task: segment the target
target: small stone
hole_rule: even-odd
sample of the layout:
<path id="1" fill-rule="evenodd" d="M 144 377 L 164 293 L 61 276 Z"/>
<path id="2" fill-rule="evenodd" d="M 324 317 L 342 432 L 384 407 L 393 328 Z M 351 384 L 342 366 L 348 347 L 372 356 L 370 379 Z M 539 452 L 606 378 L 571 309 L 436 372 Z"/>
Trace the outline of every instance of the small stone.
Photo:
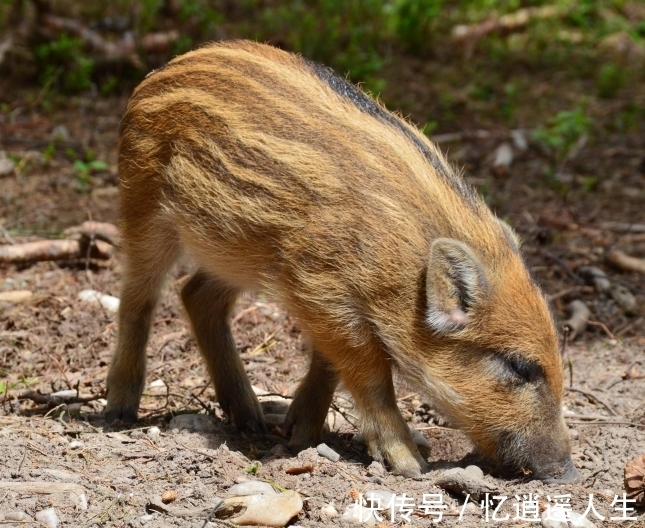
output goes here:
<path id="1" fill-rule="evenodd" d="M 65 125 L 61 124 L 56 126 L 52 129 L 51 136 L 53 140 L 57 140 L 68 141 L 70 138 L 70 133 Z"/>
<path id="2" fill-rule="evenodd" d="M 170 430 L 187 430 L 192 432 L 215 433 L 218 428 L 215 420 L 211 416 L 200 414 L 182 414 L 174 417 L 170 422 L 168 426 Z"/>
<path id="3" fill-rule="evenodd" d="M 77 474 L 63 470 L 44 468 L 42 472 L 55 478 L 56 480 L 63 481 L 79 482 L 81 480 L 81 476 Z"/>
<path id="4" fill-rule="evenodd" d="M 49 528 L 56 528 L 59 526 L 60 522 L 59 518 L 54 508 L 47 508 L 36 513 L 35 516 L 36 521 L 40 522 Z"/>
<path id="5" fill-rule="evenodd" d="M 103 294 L 95 290 L 89 289 L 79 291 L 78 297 L 80 300 L 94 304 L 98 304 L 107 310 L 113 312 L 117 312 L 120 304 L 120 299 L 110 295 Z"/>
<path id="6" fill-rule="evenodd" d="M 363 497 L 367 505 L 377 509 L 383 508 L 387 508 L 390 503 L 395 496 L 395 494 L 390 492 L 386 490 L 368 490 L 363 493 Z"/>
<path id="7" fill-rule="evenodd" d="M 324 443 L 322 443 L 317 446 L 317 450 L 318 454 L 328 459 L 333 462 L 338 462 L 340 459 L 340 455 Z"/>
<path id="8" fill-rule="evenodd" d="M 229 496 L 267 495 L 276 495 L 277 493 L 273 487 L 269 483 L 258 481 L 247 481 L 232 486 L 227 492 Z"/>
<path id="9" fill-rule="evenodd" d="M 373 461 L 367 468 L 367 472 L 368 476 L 372 476 L 381 477 L 385 475 L 385 470 L 383 466 L 383 465 L 376 461 Z"/>
<path id="10" fill-rule="evenodd" d="M 414 428 L 409 427 L 412 438 L 417 447 L 423 456 L 430 456 L 431 445 L 425 437 L 422 432 Z"/>
<path id="11" fill-rule="evenodd" d="M 0 176 L 7 176 L 13 173 L 15 168 L 15 164 L 12 159 L 8 158 L 0 157 Z"/>
<path id="12" fill-rule="evenodd" d="M 294 491 L 285 491 L 287 492 L 271 495 L 256 495 L 227 498 L 214 514 L 220 519 L 225 518 L 238 525 L 265 525 L 275 527 L 283 527 L 302 510 L 303 503 L 300 495 Z M 242 515 L 236 515 L 243 509 Z"/>
<path id="13" fill-rule="evenodd" d="M 528 142 L 527 142 L 525 134 L 522 130 L 512 130 L 510 133 L 513 144 L 518 150 L 523 151 L 527 150 L 528 146 Z"/>
<path id="14" fill-rule="evenodd" d="M 24 512 L 18 511 L 9 512 L 4 515 L 4 521 L 12 521 L 19 522 L 32 521 L 31 517 Z"/>
<path id="15" fill-rule="evenodd" d="M 495 168 L 508 169 L 513 161 L 513 151 L 512 147 L 509 143 L 503 142 L 495 151 L 493 164 Z"/>
<path id="16" fill-rule="evenodd" d="M 153 514 L 147 514 L 142 516 L 141 517 L 140 515 L 139 520 L 142 525 L 144 525 L 148 522 L 154 519 L 155 515 Z"/>
<path id="17" fill-rule="evenodd" d="M 348 506 L 342 516 L 343 519 L 350 522 L 367 524 L 369 526 L 373 526 L 376 524 L 376 520 L 373 514 L 373 510 L 369 508 L 366 508 L 356 503 L 355 503 Z"/>
<path id="18" fill-rule="evenodd" d="M 163 492 L 161 499 L 164 504 L 168 504 L 175 501 L 177 498 L 177 494 L 176 490 L 168 490 Z"/>
<path id="19" fill-rule="evenodd" d="M 80 492 L 72 491 L 70 494 L 70 499 L 73 504 L 79 509 L 84 511 L 88 509 L 88 501 L 86 496 L 84 492 Z"/>
<path id="20" fill-rule="evenodd" d="M 159 439 L 160 435 L 160 430 L 158 427 L 154 426 L 148 429 L 146 433 L 147 437 L 151 440 L 156 442 Z"/>
<path id="21" fill-rule="evenodd" d="M 562 512 L 551 512 L 551 514 L 548 509 L 541 513 L 541 524 L 543 528 L 595 528 L 596 526 L 593 522 L 580 514 L 570 510 L 566 510 Z"/>
<path id="22" fill-rule="evenodd" d="M 68 445 L 68 449 L 75 450 L 80 449 L 84 447 L 84 442 L 80 440 L 72 440 Z"/>
<path id="23" fill-rule="evenodd" d="M 118 432 L 109 432 L 111 433 L 106 433 L 106 436 L 110 438 L 115 439 L 121 442 L 122 443 L 136 443 L 136 440 L 132 438 L 131 437 Z"/>
<path id="24" fill-rule="evenodd" d="M 474 465 L 470 465 L 465 468 L 464 472 L 476 479 L 482 479 L 484 478 L 484 474 L 482 470 L 478 466 Z"/>
<path id="25" fill-rule="evenodd" d="M 328 503 L 323 506 L 320 511 L 321 515 L 322 516 L 329 519 L 337 517 L 339 514 L 335 507 L 333 503 Z"/>

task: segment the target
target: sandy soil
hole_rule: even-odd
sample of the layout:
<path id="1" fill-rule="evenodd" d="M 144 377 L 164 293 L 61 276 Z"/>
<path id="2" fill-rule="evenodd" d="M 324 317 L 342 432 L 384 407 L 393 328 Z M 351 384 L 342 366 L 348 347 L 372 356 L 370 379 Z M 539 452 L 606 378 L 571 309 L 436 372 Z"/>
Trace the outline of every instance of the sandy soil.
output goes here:
<path id="1" fill-rule="evenodd" d="M 308 526 L 349 524 L 321 514 L 321 508 L 331 502 L 341 515 L 359 493 L 379 489 L 411 497 L 418 506 L 426 494 L 441 494 L 446 508 L 441 526 L 476 526 L 484 523 L 486 511 L 433 484 L 446 469 L 476 464 L 489 471 L 464 434 L 454 429 L 424 401 L 403 386 L 398 387 L 402 414 L 430 442 L 430 472 L 415 480 L 396 477 L 371 460 L 355 437 L 357 420 L 348 394 L 339 391 L 334 403 L 338 421 L 323 440 L 342 456 L 334 463 L 309 450 L 293 456 L 276 428 L 268 435 L 240 435 L 224 420 L 176 295 L 188 268 L 180 265 L 171 275 L 156 317 L 148 350 L 148 375 L 137 427 L 111 428 L 102 420 L 104 381 L 116 337 L 115 313 L 77 299 L 79 291 L 89 288 L 119 296 L 120 259 L 118 254 L 109 261 L 76 261 L 0 267 L 0 291 L 27 289 L 35 294 L 25 303 L 0 305 L 0 378 L 8 389 L 0 398 L 0 482 L 64 482 L 82 485 L 89 505 L 83 510 L 75 493 L 26 493 L 0 487 L 0 515 L 19 510 L 31 515 L 53 504 L 64 526 L 205 526 L 198 514 L 179 518 L 153 504 L 164 491 L 176 490 L 178 499 L 171 506 L 201 511 L 210 507 L 236 482 L 259 479 L 301 493 L 305 506 L 292 524 Z M 554 295 L 553 309 L 561 321 L 566 315 L 566 302 L 578 298 L 590 305 L 595 325 L 567 348 L 571 366 L 565 400 L 573 442 L 573 457 L 582 479 L 572 485 L 547 485 L 537 482 L 484 477 L 493 489 L 508 498 L 497 514 L 509 520 L 489 522 L 491 526 L 527 525 L 513 517 L 531 492 L 542 501 L 569 494 L 573 511 L 585 512 L 592 493 L 595 507 L 603 517 L 620 517 L 611 502 L 624 491 L 623 469 L 627 461 L 645 453 L 645 325 L 642 318 L 645 295 L 643 277 L 613 270 L 604 263 L 604 253 L 614 246 L 639 256 L 645 255 L 644 239 L 603 229 L 602 221 L 645 222 L 642 206 L 645 171 L 643 137 L 584 151 L 572 169 L 578 176 L 611 168 L 612 173 L 593 195 L 574 190 L 564 202 L 556 192 L 537 184 L 543 160 L 531 150 L 519 156 L 509 172 L 482 182 L 483 175 L 490 174 L 490 152 L 508 137 L 496 132 L 485 138 L 466 136 L 450 148 L 454 162 L 466 166 L 466 176 L 482 189 L 502 217 L 507 217 L 525 239 L 526 260 L 548 294 Z M 115 152 L 119 101 L 79 101 L 77 108 L 45 117 L 28 114 L 3 123 L 1 147 L 26 162 L 18 173 L 1 178 L 0 220 L 9 237 L 3 243 L 59 236 L 62 230 L 88 219 L 115 222 Z M 256 293 L 240 299 L 232 328 L 252 384 L 264 397 L 265 413 L 281 414 L 307 368 L 307 354 L 296 324 L 271 301 Z M 577 267 L 586 264 L 598 265 L 635 292 L 640 311 L 634 316 L 624 316 L 612 300 L 596 294 L 592 287 L 574 279 Z M 65 124 L 71 148 L 93 149 L 110 167 L 83 183 L 60 148 L 50 161 L 42 155 L 55 126 Z M 90 401 L 65 407 L 36 403 L 27 391 L 45 394 L 74 388 Z M 187 412 L 211 416 L 207 432 L 169 430 L 170 419 Z M 415 509 L 410 525 L 430 526 L 434 518 Z M 286 470 L 311 464 L 313 471 L 291 476 Z M 588 517 L 598 526 L 619 525 L 620 521 L 601 521 L 591 513 Z M 398 511 L 392 524 L 387 512 L 383 526 L 405 522 Z M 625 522 L 629 527 L 645 525 L 642 510 L 638 521 Z"/>

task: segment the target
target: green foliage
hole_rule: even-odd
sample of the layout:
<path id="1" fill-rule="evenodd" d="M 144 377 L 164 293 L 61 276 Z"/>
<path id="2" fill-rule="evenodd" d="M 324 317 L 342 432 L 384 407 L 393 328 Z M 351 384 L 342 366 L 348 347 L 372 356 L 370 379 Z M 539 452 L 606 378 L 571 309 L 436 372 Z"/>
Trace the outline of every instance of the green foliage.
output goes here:
<path id="1" fill-rule="evenodd" d="M 103 161 L 92 159 L 92 155 L 86 155 L 85 160 L 77 159 L 73 162 L 74 176 L 78 189 L 82 192 L 86 192 L 93 181 L 92 174 L 100 172 L 106 171 L 108 167 L 106 163 Z"/>
<path id="2" fill-rule="evenodd" d="M 584 177 L 582 180 L 582 185 L 583 191 L 586 195 L 587 194 L 591 193 L 595 188 L 599 182 L 599 178 L 595 176 L 587 176 L 589 177 Z"/>
<path id="3" fill-rule="evenodd" d="M 611 98 L 615 97 L 625 84 L 626 78 L 626 70 L 615 63 L 611 62 L 602 66 L 599 72 L 597 80 L 597 89 L 599 97 L 604 98 Z"/>
<path id="4" fill-rule="evenodd" d="M 109 75 L 100 85 L 100 91 L 102 95 L 106 96 L 111 94 L 117 90 L 119 83 L 119 81 L 117 77 L 113 75 Z"/>
<path id="5" fill-rule="evenodd" d="M 550 118 L 547 124 L 536 129 L 533 134 L 533 138 L 544 146 L 552 155 L 557 165 L 560 165 L 568 156 L 575 145 L 585 136 L 589 133 L 593 121 L 585 112 L 584 107 L 580 106 L 573 110 L 559 112 Z"/>
<path id="6" fill-rule="evenodd" d="M 257 461 L 245 468 L 245 472 L 248 474 L 253 475 L 257 475 L 262 465 L 259 461 Z"/>
<path id="7" fill-rule="evenodd" d="M 390 5 L 390 9 L 395 35 L 399 42 L 409 50 L 417 53 L 427 50 L 429 44 L 432 40 L 431 35 L 432 30 L 439 15 L 441 14 L 444 0 L 396 0 Z"/>
<path id="8" fill-rule="evenodd" d="M 0 381 L 0 395 L 4 394 L 9 390 L 11 390 L 21 385 L 27 388 L 31 385 L 37 384 L 40 380 L 36 377 L 34 378 L 30 378 L 23 375 L 20 380 L 15 382 L 11 383 L 1 380 Z"/>
<path id="9" fill-rule="evenodd" d="M 73 38 L 63 33 L 55 40 L 37 46 L 34 51 L 41 72 L 40 79 L 43 86 L 50 86 L 55 84 L 66 93 L 75 93 L 88 89 L 91 85 L 94 62 L 85 55 L 82 48 L 82 39 Z"/>
<path id="10" fill-rule="evenodd" d="M 353 80 L 364 82 L 368 90 L 378 92 L 383 86 L 383 81 L 376 76 L 385 61 L 379 50 L 379 44 L 387 30 L 387 17 L 381 0 L 292 0 L 273 7 L 265 8 L 260 17 L 259 31 L 254 35 L 257 40 L 274 40 L 278 37 L 278 43 L 285 43 L 287 48 L 313 59 L 331 66 L 341 74 L 347 73 Z"/>

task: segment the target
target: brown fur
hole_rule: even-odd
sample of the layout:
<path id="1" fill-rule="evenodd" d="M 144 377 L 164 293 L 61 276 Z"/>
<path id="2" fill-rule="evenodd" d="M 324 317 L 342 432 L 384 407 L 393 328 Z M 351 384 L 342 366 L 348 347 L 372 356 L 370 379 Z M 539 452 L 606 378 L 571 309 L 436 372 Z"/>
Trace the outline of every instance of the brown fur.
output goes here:
<path id="1" fill-rule="evenodd" d="M 238 291 L 261 288 L 280 301 L 298 320 L 315 348 L 310 372 L 299 388 L 285 423 L 295 445 L 316 443 L 339 378 L 352 393 L 363 416 L 363 430 L 373 456 L 385 458 L 398 474 L 417 474 L 424 465 L 397 407 L 391 375 L 394 367 L 466 431 L 486 455 L 516 469 L 529 469 L 539 476 L 551 476 L 559 466 L 570 465 L 568 436 L 560 412 L 563 388 L 562 366 L 554 326 L 544 299 L 525 269 L 511 229 L 501 224 L 419 130 L 386 111 L 355 88 L 306 60 L 268 46 L 241 41 L 207 46 L 177 58 L 145 79 L 131 98 L 122 121 L 120 147 L 121 212 L 126 264 L 123 282 L 119 340 L 108 378 L 108 418 L 135 419 L 145 376 L 145 348 L 153 310 L 164 275 L 183 250 L 200 268 L 183 289 L 182 297 L 223 408 L 241 429 L 264 430 L 263 416 L 238 357 L 227 319 Z M 540 366 L 540 379 L 523 382 L 508 366 L 513 357 Z"/>

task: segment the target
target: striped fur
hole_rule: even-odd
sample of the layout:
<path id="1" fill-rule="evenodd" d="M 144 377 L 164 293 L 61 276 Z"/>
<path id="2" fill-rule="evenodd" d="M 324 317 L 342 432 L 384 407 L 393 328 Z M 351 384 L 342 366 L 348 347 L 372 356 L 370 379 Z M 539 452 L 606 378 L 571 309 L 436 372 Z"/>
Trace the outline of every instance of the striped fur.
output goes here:
<path id="1" fill-rule="evenodd" d="M 164 274 L 183 251 L 200 267 L 181 294 L 215 385 L 220 403 L 241 429 L 264 430 L 262 413 L 244 372 L 226 321 L 236 295 L 242 290 L 262 289 L 281 302 L 297 318 L 313 346 L 312 368 L 297 392 L 285 424 L 296 446 L 318 441 L 324 417 L 339 379 L 352 393 L 363 416 L 363 430 L 373 456 L 386 459 L 396 473 L 417 474 L 424 466 L 397 408 L 391 372 L 395 368 L 467 432 L 485 454 L 505 465 L 548 476 L 570 459 L 568 437 L 560 412 L 563 384 L 555 330 L 545 300 L 528 276 L 511 229 L 501 223 L 421 132 L 324 67 L 268 46 L 237 40 L 206 46 L 177 58 L 145 79 L 130 99 L 121 125 L 120 156 L 121 211 L 126 261 L 122 295 L 119 341 L 108 379 L 108 419 L 135 419 L 145 373 L 145 347 L 152 313 Z M 518 357 L 542 373 L 538 381 L 520 381 L 508 365 Z"/>

